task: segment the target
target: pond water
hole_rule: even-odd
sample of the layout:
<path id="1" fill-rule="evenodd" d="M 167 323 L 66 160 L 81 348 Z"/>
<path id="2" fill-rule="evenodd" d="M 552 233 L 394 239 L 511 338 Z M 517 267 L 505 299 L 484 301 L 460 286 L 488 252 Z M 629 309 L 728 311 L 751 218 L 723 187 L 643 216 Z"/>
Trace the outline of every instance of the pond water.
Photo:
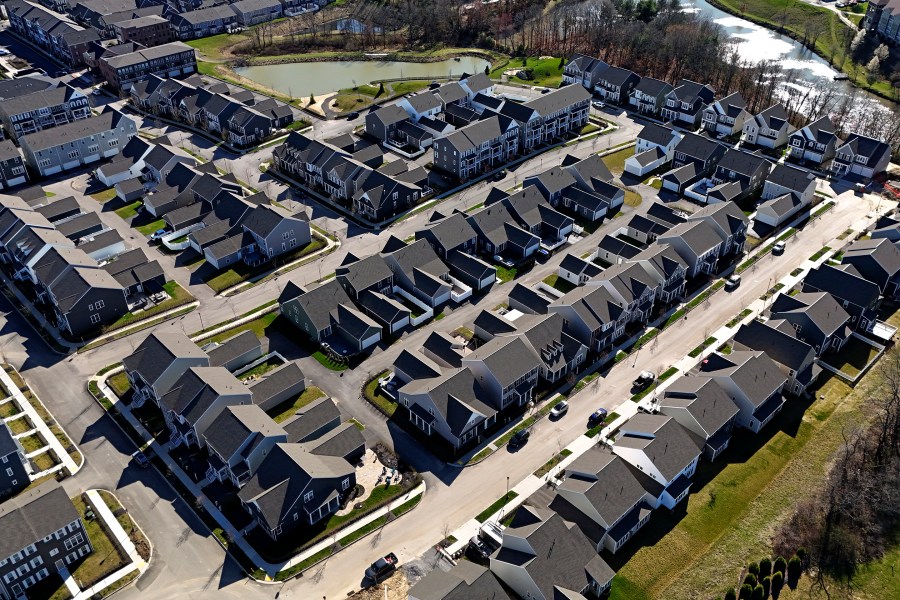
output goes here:
<path id="1" fill-rule="evenodd" d="M 745 60 L 752 63 L 767 61 L 776 61 L 789 76 L 783 77 L 779 92 L 784 95 L 803 93 L 810 89 L 823 89 L 826 85 L 837 93 L 836 104 L 844 97 L 855 96 L 855 112 L 861 113 L 872 111 L 885 112 L 897 109 L 895 104 L 855 87 L 845 80 L 833 80 L 838 73 L 826 61 L 793 39 L 716 8 L 704 0 L 685 0 L 683 7 L 686 12 L 693 12 L 709 19 L 720 26 L 736 44 L 739 55 Z"/>
<path id="2" fill-rule="evenodd" d="M 369 83 L 376 80 L 404 78 L 430 79 L 440 77 L 458 77 L 464 73 L 482 73 L 490 63 L 483 58 L 464 56 L 437 62 L 420 63 L 412 62 L 382 62 L 375 60 L 292 63 L 235 68 L 237 73 L 265 86 L 297 98 L 304 98 L 312 94 L 322 94 Z"/>

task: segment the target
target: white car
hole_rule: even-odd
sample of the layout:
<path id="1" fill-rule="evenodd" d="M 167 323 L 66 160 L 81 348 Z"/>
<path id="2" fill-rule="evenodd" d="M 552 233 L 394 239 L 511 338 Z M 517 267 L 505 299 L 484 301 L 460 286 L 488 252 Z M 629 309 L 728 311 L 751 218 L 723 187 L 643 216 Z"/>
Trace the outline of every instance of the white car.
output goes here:
<path id="1" fill-rule="evenodd" d="M 556 404 L 550 411 L 549 416 L 554 419 L 559 418 L 566 414 L 568 410 L 569 406 L 568 401 L 564 400 Z"/>
<path id="2" fill-rule="evenodd" d="M 99 96 L 103 94 L 102 90 L 98 88 L 96 88 L 91 91 L 92 95 Z"/>
<path id="3" fill-rule="evenodd" d="M 4 48 L 0 48 L 0 56 L 6 56 L 11 54 L 11 52 Z"/>

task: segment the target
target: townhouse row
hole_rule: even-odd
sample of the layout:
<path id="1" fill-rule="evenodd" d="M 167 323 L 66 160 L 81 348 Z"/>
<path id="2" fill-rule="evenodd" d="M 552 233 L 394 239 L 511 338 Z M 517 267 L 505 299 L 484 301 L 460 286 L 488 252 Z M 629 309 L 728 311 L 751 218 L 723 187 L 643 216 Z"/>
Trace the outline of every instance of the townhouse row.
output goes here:
<path id="1" fill-rule="evenodd" d="M 219 136 L 230 145 L 237 147 L 252 147 L 294 122 L 294 113 L 292 107 L 269 98 L 260 101 L 254 93 L 244 89 L 233 89 L 223 82 L 205 84 L 199 76 L 193 76 L 183 80 L 177 80 L 152 74 L 142 78 L 130 88 L 130 97 L 135 106 L 144 111 L 170 119 L 176 120 Z"/>
<path id="2" fill-rule="evenodd" d="M 150 402 L 162 412 L 168 431 L 168 449 L 183 446 L 201 451 L 206 467 L 201 487 L 216 482 L 228 484 L 241 507 L 272 540 L 278 540 L 311 526 L 339 510 L 356 486 L 356 465 L 365 454 L 366 441 L 353 422 L 344 422 L 336 403 L 329 397 L 318 398 L 277 423 L 272 417 L 294 403 L 306 388 L 306 379 L 296 362 L 287 362 L 248 385 L 237 376 L 271 357 L 253 332 L 246 331 L 222 342 L 199 347 L 181 332 L 152 333 L 122 362 L 133 391 L 129 401 L 134 408 Z"/>

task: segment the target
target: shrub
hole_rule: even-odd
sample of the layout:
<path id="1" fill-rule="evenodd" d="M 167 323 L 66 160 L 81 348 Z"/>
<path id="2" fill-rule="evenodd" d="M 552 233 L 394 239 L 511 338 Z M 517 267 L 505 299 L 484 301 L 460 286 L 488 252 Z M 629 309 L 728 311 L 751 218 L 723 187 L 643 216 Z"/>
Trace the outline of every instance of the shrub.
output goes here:
<path id="1" fill-rule="evenodd" d="M 737 595 L 734 589 L 730 587 L 730 590 L 729 588 L 725 594 L 724 599 L 725 600 L 737 600 Z"/>
<path id="2" fill-rule="evenodd" d="M 765 595 L 763 586 L 761 584 L 757 584 L 753 590 L 751 596 L 751 600 L 765 600 Z"/>
<path id="3" fill-rule="evenodd" d="M 767 598 L 769 596 L 771 589 L 771 577 L 767 575 L 762 579 L 761 584 L 763 588 L 764 592 L 764 598 Z"/>
<path id="4" fill-rule="evenodd" d="M 754 575 L 758 577 L 760 574 L 760 569 L 758 563 L 754 562 L 751 562 L 748 566 L 748 571 Z"/>
<path id="5" fill-rule="evenodd" d="M 787 570 L 787 577 L 788 581 L 794 581 L 798 580 L 801 574 L 802 570 L 802 562 L 799 556 L 796 554 L 788 561 Z"/>
<path id="6" fill-rule="evenodd" d="M 745 577 L 743 583 L 751 586 L 751 588 L 756 586 L 758 582 L 757 577 L 752 573 L 748 573 Z"/>
<path id="7" fill-rule="evenodd" d="M 796 556 L 803 562 L 805 563 L 808 556 L 808 553 L 805 548 L 801 547 L 796 551 Z"/>
<path id="8" fill-rule="evenodd" d="M 771 578 L 771 592 L 773 597 L 777 597 L 784 584 L 783 573 L 779 571 L 775 571 Z"/>
<path id="9" fill-rule="evenodd" d="M 739 596 L 739 600 L 751 600 L 751 596 L 753 591 L 753 587 L 746 583 L 741 586 Z"/>
<path id="10" fill-rule="evenodd" d="M 780 572 L 783 576 L 787 569 L 787 562 L 783 556 L 779 556 L 775 559 L 773 569 L 774 567 L 774 572 Z"/>
<path id="11" fill-rule="evenodd" d="M 759 576 L 765 577 L 771 575 L 772 571 L 772 563 L 770 559 L 766 557 L 759 561 Z"/>

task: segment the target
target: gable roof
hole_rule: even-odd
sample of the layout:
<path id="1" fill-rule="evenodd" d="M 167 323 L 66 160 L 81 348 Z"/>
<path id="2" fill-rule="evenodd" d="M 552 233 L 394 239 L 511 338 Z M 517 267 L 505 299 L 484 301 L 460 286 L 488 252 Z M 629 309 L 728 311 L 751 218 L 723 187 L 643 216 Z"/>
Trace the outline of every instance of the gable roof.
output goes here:
<path id="1" fill-rule="evenodd" d="M 670 417 L 663 415 L 654 415 L 638 413 L 627 421 L 620 429 L 621 433 L 614 443 L 614 447 L 621 447 L 641 450 L 658 470 L 667 482 L 671 482 L 691 462 L 700 454 L 701 445 L 696 437 Z"/>
<path id="2" fill-rule="evenodd" d="M 809 186 L 815 182 L 815 177 L 812 173 L 784 164 L 777 164 L 772 170 L 767 177 L 767 182 L 786 188 L 796 195 L 801 195 Z"/>
<path id="3" fill-rule="evenodd" d="M 613 525 L 644 497 L 646 491 L 624 461 L 617 455 L 604 448 L 595 445 L 571 463 L 566 469 L 566 477 L 558 489 L 563 492 L 583 494 L 607 525 Z"/>
<path id="4" fill-rule="evenodd" d="M 3 534 L 0 538 L 0 555 L 8 557 L 32 544 L 37 543 L 74 521 L 79 520 L 79 514 L 60 484 L 55 481 L 47 481 L 0 504 L 0 530 Z"/>
<path id="5" fill-rule="evenodd" d="M 475 375 L 467 368 L 458 368 L 446 372 L 434 378 L 411 381 L 400 389 L 401 393 L 410 394 L 427 394 L 454 436 L 459 437 L 478 422 L 491 417 L 497 413 L 497 410 L 480 399 L 487 396 L 487 392 L 483 389 Z M 475 415 L 481 415 L 479 419 L 472 421 Z"/>
<path id="6" fill-rule="evenodd" d="M 681 376 L 667 387 L 659 401 L 660 408 L 666 407 L 683 408 L 692 416 L 706 433 L 707 440 L 711 437 L 739 413 L 739 408 L 731 399 L 725 391 L 715 380 L 704 377 L 697 377 Z"/>
<path id="7" fill-rule="evenodd" d="M 277 424 L 256 404 L 228 406 L 214 419 L 203 435 L 208 446 L 227 461 L 233 456 L 249 437 L 256 437 L 260 438 L 282 436 L 286 439 L 287 435 L 283 428 Z"/>
<path id="8" fill-rule="evenodd" d="M 786 379 L 773 360 L 763 352 L 757 351 L 733 351 L 730 355 L 711 354 L 702 365 L 699 376 L 727 378 L 733 382 L 746 396 L 754 408 L 758 408 L 778 389 L 785 383 Z"/>

